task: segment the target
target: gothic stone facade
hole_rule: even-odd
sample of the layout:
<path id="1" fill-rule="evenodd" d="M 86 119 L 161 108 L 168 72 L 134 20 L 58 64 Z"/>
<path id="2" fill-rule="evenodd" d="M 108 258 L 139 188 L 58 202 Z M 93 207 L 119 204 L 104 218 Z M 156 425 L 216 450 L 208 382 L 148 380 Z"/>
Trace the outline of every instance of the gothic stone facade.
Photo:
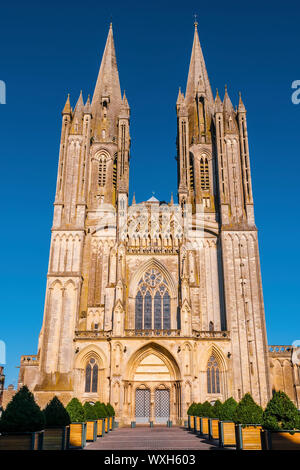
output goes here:
<path id="1" fill-rule="evenodd" d="M 66 404 L 74 395 L 82 401 L 112 402 L 121 424 L 151 420 L 162 422 L 168 418 L 180 423 L 191 402 L 241 397 L 249 391 L 258 403 L 265 405 L 270 396 L 269 360 L 266 333 L 257 234 L 254 218 L 245 105 L 240 97 L 238 108 L 234 109 L 227 91 L 222 102 L 218 93 L 213 97 L 195 23 L 194 39 L 185 95 L 180 90 L 176 105 L 177 119 L 178 204 L 159 202 L 154 196 L 144 203 L 128 202 L 130 143 L 130 110 L 126 96 L 121 94 L 112 29 L 110 28 L 93 97 L 84 104 L 81 93 L 73 111 L 68 98 L 62 113 L 62 129 L 43 325 L 40 333 L 37 356 L 23 356 L 18 384 L 28 384 L 43 407 L 55 393 Z"/>

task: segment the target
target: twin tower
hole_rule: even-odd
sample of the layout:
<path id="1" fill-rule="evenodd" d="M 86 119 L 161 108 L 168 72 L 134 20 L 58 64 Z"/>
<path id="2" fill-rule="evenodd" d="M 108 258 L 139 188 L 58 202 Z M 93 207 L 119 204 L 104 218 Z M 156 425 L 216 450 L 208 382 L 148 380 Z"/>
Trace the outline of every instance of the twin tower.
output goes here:
<path id="1" fill-rule="evenodd" d="M 226 89 L 223 102 L 218 94 L 213 97 L 195 23 L 194 39 L 185 95 L 179 90 L 176 106 L 177 117 L 178 204 L 160 202 L 154 196 L 142 203 L 128 202 L 130 147 L 130 109 L 126 96 L 121 94 L 112 27 L 109 32 L 92 100 L 84 103 L 81 93 L 73 111 L 68 97 L 62 113 L 62 127 L 44 315 L 37 355 L 22 356 L 19 383 L 28 385 L 42 406 L 55 394 L 66 404 L 74 395 L 84 402 L 111 402 L 121 424 L 152 421 L 162 423 L 169 419 L 178 423 L 185 418 L 187 409 L 192 402 L 223 400 L 231 396 L 238 400 L 249 391 L 258 403 L 266 404 L 270 394 L 268 355 L 257 234 L 254 218 L 246 117 L 246 110 L 241 99 L 235 110 Z"/>

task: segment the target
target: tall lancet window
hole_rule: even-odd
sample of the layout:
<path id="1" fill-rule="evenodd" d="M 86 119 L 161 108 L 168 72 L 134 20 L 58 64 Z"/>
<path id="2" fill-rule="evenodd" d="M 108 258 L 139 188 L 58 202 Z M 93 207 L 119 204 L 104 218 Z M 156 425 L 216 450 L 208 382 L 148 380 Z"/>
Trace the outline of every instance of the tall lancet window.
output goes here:
<path id="1" fill-rule="evenodd" d="M 220 393 L 220 374 L 218 364 L 214 356 L 211 356 L 208 362 L 207 369 L 207 393 L 212 394 L 216 393 Z"/>
<path id="2" fill-rule="evenodd" d="M 207 157 L 201 157 L 200 162 L 200 184 L 201 190 L 205 191 L 209 191 L 210 190 L 209 173 L 209 165 Z"/>
<path id="3" fill-rule="evenodd" d="M 106 178 L 107 164 L 106 157 L 105 155 L 101 155 L 99 161 L 98 179 L 98 183 L 100 187 L 104 187 L 106 183 Z"/>
<path id="4" fill-rule="evenodd" d="M 171 329 L 171 300 L 167 282 L 162 274 L 159 270 L 153 268 L 146 271 L 139 282 L 138 289 L 135 300 L 135 329 Z"/>
<path id="5" fill-rule="evenodd" d="M 85 392 L 90 393 L 88 392 L 96 393 L 98 390 L 98 366 L 96 360 L 92 357 L 87 364 L 86 366 L 85 375 Z"/>

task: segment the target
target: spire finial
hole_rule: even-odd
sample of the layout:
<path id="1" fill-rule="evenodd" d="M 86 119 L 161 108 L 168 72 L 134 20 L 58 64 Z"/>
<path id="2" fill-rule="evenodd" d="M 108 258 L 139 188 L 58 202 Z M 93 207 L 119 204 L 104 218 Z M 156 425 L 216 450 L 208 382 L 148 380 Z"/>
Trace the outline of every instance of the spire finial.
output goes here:
<path id="1" fill-rule="evenodd" d="M 197 18 L 197 14 L 194 14 L 194 24 L 196 30 L 198 25 Z"/>

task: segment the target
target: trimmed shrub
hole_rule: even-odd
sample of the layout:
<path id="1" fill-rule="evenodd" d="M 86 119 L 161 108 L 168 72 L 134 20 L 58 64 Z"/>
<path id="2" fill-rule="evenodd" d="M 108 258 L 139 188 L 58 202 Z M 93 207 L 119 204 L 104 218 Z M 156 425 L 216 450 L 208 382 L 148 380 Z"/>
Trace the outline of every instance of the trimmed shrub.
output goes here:
<path id="1" fill-rule="evenodd" d="M 106 408 L 108 409 L 109 415 L 110 416 L 112 417 L 115 416 L 115 411 L 113 407 L 110 403 L 107 403 Z"/>
<path id="2" fill-rule="evenodd" d="M 77 398 L 73 398 L 68 404 L 66 408 L 66 410 L 69 414 L 71 423 L 78 423 L 85 422 L 85 411 L 82 405 L 78 399 Z"/>
<path id="3" fill-rule="evenodd" d="M 234 419 L 234 415 L 236 408 L 238 404 L 234 399 L 235 398 L 230 397 L 224 402 L 220 410 L 219 415 L 219 419 L 225 421 L 231 421 Z"/>
<path id="4" fill-rule="evenodd" d="M 0 432 L 31 432 L 43 430 L 45 426 L 45 420 L 44 415 L 37 403 L 36 403 L 33 395 L 26 386 L 23 386 L 14 396 L 3 412 L 0 421 Z"/>
<path id="5" fill-rule="evenodd" d="M 223 405 L 220 400 L 216 400 L 216 401 L 212 407 L 212 417 L 220 419 L 220 415 Z"/>
<path id="6" fill-rule="evenodd" d="M 97 416 L 97 419 L 106 418 L 107 416 L 107 414 L 105 406 L 104 407 L 102 402 L 101 404 L 99 401 L 95 403 L 94 408 L 95 411 Z"/>
<path id="7" fill-rule="evenodd" d="M 86 420 L 94 420 L 98 419 L 96 410 L 94 409 L 94 405 L 90 404 L 89 402 L 85 402 L 83 406 L 85 413 Z"/>
<path id="8" fill-rule="evenodd" d="M 273 430 L 295 430 L 300 429 L 300 416 L 298 411 L 295 405 L 285 393 L 281 391 L 276 391 L 278 392 L 274 392 L 272 399 L 268 403 L 266 408 L 263 414 L 263 424 L 266 429 Z"/>
<path id="9" fill-rule="evenodd" d="M 254 424 L 261 425 L 263 418 L 263 411 L 262 407 L 257 404 L 253 399 L 250 393 L 246 393 L 237 406 L 234 415 L 234 422 L 237 424 Z"/>
<path id="10" fill-rule="evenodd" d="M 55 395 L 54 397 L 47 405 L 43 411 L 46 427 L 59 427 L 68 426 L 70 423 L 70 416 L 61 402 Z"/>
<path id="11" fill-rule="evenodd" d="M 189 407 L 187 411 L 187 415 L 194 416 L 195 408 L 197 405 L 194 401 Z"/>
<path id="12" fill-rule="evenodd" d="M 206 401 L 202 404 L 201 409 L 201 416 L 204 417 L 213 417 L 212 414 L 212 408 L 213 408 L 210 402 Z"/>
<path id="13" fill-rule="evenodd" d="M 201 411 L 202 413 L 202 405 L 201 403 L 197 403 L 194 408 L 194 410 L 195 416 L 200 417 L 202 416 Z"/>

